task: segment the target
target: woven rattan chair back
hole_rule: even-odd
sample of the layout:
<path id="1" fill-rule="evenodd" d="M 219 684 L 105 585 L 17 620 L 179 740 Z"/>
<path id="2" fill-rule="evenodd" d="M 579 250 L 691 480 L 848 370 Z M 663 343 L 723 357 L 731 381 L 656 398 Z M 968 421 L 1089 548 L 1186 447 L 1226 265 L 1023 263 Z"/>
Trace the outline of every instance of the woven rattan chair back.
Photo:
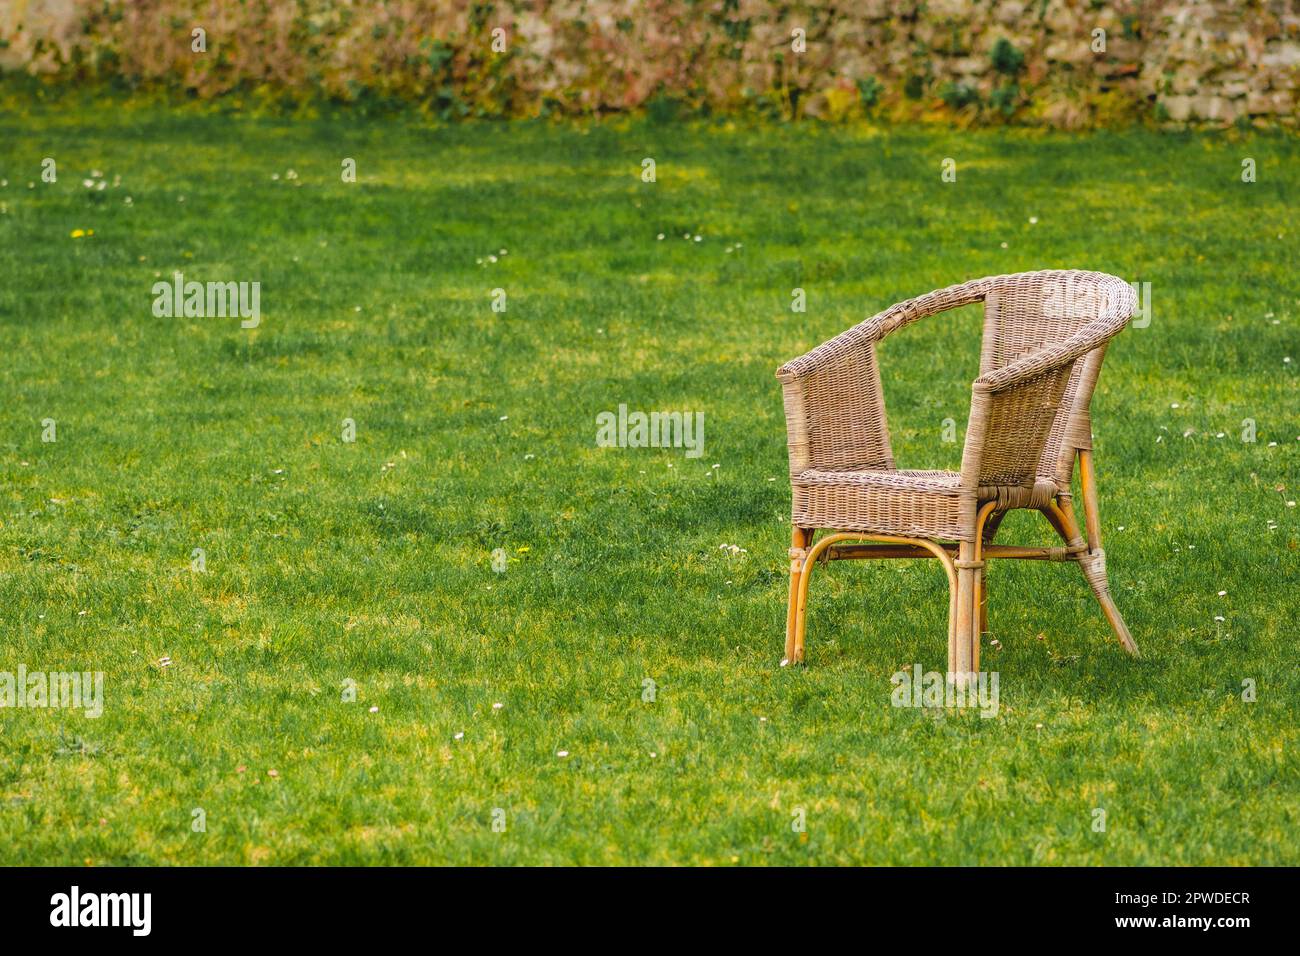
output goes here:
<path id="1" fill-rule="evenodd" d="M 1117 294 L 1113 283 L 1098 282 L 1098 273 L 1041 273 L 1041 296 L 1034 291 L 1035 283 L 1015 285 L 997 278 L 984 300 L 985 316 L 980 368 L 981 375 L 1001 368 L 1048 343 L 1048 337 L 1074 333 L 1103 314 L 1107 297 Z M 1061 491 L 1069 492 L 1076 449 L 1091 449 L 1090 403 L 1100 372 L 1106 348 L 1104 344 L 1077 361 L 1069 377 L 1054 420 L 1048 432 L 1043 455 L 1036 472 L 1039 479 L 1053 479 Z"/>
<path id="2" fill-rule="evenodd" d="M 973 408 L 966 452 L 978 462 L 977 479 L 981 497 L 1009 505 L 1044 507 L 1057 492 L 1068 491 L 1075 449 L 1091 447 L 1088 409 L 1107 341 L 1124 327 L 1131 313 L 1132 289 L 1115 277 L 1097 273 L 1057 270 L 995 277 L 983 280 L 985 316 L 980 366 L 981 380 L 1035 356 L 1048 354 L 1081 337 L 1090 337 L 1100 344 L 1072 362 L 1045 369 L 1042 374 L 989 396 L 986 409 Z M 983 443 L 972 449 L 971 441 Z"/>

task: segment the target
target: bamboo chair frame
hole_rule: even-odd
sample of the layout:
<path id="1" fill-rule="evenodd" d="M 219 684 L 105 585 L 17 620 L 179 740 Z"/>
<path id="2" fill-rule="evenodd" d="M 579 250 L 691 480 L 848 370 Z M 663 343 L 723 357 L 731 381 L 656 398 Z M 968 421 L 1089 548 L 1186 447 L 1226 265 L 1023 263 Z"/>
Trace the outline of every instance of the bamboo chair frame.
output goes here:
<path id="1" fill-rule="evenodd" d="M 1108 342 L 1124 328 L 1137 306 L 1132 289 L 1123 280 L 1103 273 L 1055 270 L 977 279 L 896 304 L 779 369 L 788 431 L 792 506 L 791 572 L 784 662 L 804 662 L 807 606 L 813 565 L 819 560 L 935 558 L 949 578 L 948 679 L 964 685 L 979 668 L 981 635 L 988 632 L 986 566 L 990 560 L 1046 560 L 1078 564 L 1124 650 L 1136 657 L 1139 651 L 1111 596 L 1106 573 L 1091 435 L 1090 402 Z M 874 346 L 889 333 L 917 319 L 976 302 L 984 303 L 985 319 L 980 375 L 973 384 L 971 412 L 960 473 L 899 471 L 894 464 Z M 1039 510 L 1064 543 L 1053 547 L 1004 546 L 993 543 L 1002 518 L 1012 509 Z M 1072 477 L 1077 463 L 1083 500 L 1084 529 L 1081 533 L 1072 501 Z"/>

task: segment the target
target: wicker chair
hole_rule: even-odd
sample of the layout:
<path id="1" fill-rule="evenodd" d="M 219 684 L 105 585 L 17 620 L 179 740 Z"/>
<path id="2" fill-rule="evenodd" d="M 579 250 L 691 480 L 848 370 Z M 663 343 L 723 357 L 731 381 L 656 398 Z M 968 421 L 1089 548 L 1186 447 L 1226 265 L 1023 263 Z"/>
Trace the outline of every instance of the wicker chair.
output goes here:
<path id="1" fill-rule="evenodd" d="M 803 662 L 809 578 L 816 560 L 935 557 L 942 563 L 950 583 L 948 673 L 959 684 L 979 669 L 980 635 L 988 630 L 984 562 L 994 558 L 1070 561 L 1078 563 L 1123 647 L 1135 657 L 1138 650 L 1110 595 L 1102 547 L 1091 443 L 1090 402 L 1108 342 L 1125 327 L 1137 304 L 1131 286 L 1115 276 L 1086 271 L 1043 271 L 984 278 L 939 290 L 892 306 L 779 369 L 788 434 L 790 477 L 793 490 L 791 568 L 785 656 L 790 663 Z M 975 381 L 960 472 L 897 469 L 892 455 L 875 343 L 916 319 L 977 302 L 985 304 L 980 375 Z M 994 545 L 993 540 L 1002 517 L 1014 507 L 1041 511 L 1065 543 L 1061 546 L 1036 548 Z M 1071 482 L 1076 456 L 1079 463 L 1086 530 L 1081 534 L 1072 503 Z M 816 530 L 830 531 L 813 544 Z"/>

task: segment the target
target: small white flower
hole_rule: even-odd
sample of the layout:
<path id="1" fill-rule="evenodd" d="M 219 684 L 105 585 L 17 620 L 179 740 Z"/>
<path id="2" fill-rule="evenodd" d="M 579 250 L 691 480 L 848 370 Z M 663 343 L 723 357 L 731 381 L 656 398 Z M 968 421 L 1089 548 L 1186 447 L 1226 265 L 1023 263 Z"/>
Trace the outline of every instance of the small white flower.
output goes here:
<path id="1" fill-rule="evenodd" d="M 372 713 L 376 713 L 380 710 L 378 706 L 373 706 L 369 708 L 369 712 Z"/>
<path id="2" fill-rule="evenodd" d="M 657 236 L 657 240 L 663 240 L 665 237 L 663 233 L 658 233 Z"/>
<path id="3" fill-rule="evenodd" d="M 1217 615 L 1213 618 L 1217 622 L 1224 622 L 1225 620 L 1224 616 Z"/>
<path id="4" fill-rule="evenodd" d="M 85 179 L 82 183 L 84 187 L 88 189 L 93 188 L 95 184 L 93 179 Z"/>
<path id="5" fill-rule="evenodd" d="M 499 419 L 500 421 L 504 421 L 508 420 L 509 415 L 501 415 Z"/>
<path id="6" fill-rule="evenodd" d="M 566 758 L 569 756 L 569 752 L 566 750 L 560 750 L 555 753 L 558 758 Z"/>
<path id="7" fill-rule="evenodd" d="M 1181 406 L 1178 402 L 1174 402 L 1170 404 L 1171 409 L 1177 409 Z"/>
<path id="8" fill-rule="evenodd" d="M 1031 216 L 1027 221 L 1031 224 L 1037 224 L 1039 219 L 1035 216 Z"/>
<path id="9" fill-rule="evenodd" d="M 1008 243 L 1004 241 L 1000 245 L 1002 249 L 1004 249 L 1008 248 Z"/>
<path id="10" fill-rule="evenodd" d="M 464 732 L 459 732 L 454 735 L 454 740 L 461 740 L 464 736 Z"/>
<path id="11" fill-rule="evenodd" d="M 503 708 L 504 704 L 500 702 L 496 702 L 492 704 L 492 710 L 499 710 Z"/>

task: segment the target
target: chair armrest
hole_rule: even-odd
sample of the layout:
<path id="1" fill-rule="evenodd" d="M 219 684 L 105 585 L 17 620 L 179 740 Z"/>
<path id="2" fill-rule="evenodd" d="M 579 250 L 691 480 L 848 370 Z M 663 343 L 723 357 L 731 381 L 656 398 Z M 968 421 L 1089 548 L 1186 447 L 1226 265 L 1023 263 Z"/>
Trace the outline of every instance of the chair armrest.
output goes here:
<path id="1" fill-rule="evenodd" d="M 823 365 L 800 376 L 782 378 L 783 402 L 787 428 L 790 477 L 794 477 L 808 470 L 894 469 L 879 374 L 872 343 L 867 340 L 860 350 L 844 354 L 833 364 Z"/>
<path id="2" fill-rule="evenodd" d="M 890 445 L 883 393 L 874 344 L 890 333 L 920 318 L 978 301 L 987 293 L 987 280 L 981 279 L 932 292 L 894 305 L 838 335 L 804 355 L 783 365 L 776 373 L 782 384 L 788 439 L 791 478 L 809 469 L 894 469 L 894 461 Z"/>
<path id="3" fill-rule="evenodd" d="M 975 380 L 973 388 L 991 393 L 998 393 L 1036 379 L 1072 362 L 1104 344 L 1119 331 L 1112 319 L 1104 319 L 1091 322 L 1068 339 L 1027 355 L 1004 367 L 988 372 Z"/>
<path id="4" fill-rule="evenodd" d="M 840 356 L 870 346 L 894 331 L 918 319 L 982 300 L 986 294 L 989 286 L 989 279 L 979 279 L 938 290 L 896 304 L 838 335 L 802 356 L 784 364 L 776 373 L 781 382 L 804 376 L 817 369 L 835 363 Z"/>
<path id="5" fill-rule="evenodd" d="M 1045 501 L 1056 490 L 1054 481 L 1040 479 L 1036 471 L 1075 361 L 1105 344 L 1124 327 L 1130 315 L 1114 313 L 1093 321 L 1066 340 L 1031 353 L 1008 365 L 980 376 L 973 384 L 971 409 L 961 469 L 963 487 L 968 490 L 1001 486 L 1025 488 L 1033 485 L 1034 495 Z"/>

